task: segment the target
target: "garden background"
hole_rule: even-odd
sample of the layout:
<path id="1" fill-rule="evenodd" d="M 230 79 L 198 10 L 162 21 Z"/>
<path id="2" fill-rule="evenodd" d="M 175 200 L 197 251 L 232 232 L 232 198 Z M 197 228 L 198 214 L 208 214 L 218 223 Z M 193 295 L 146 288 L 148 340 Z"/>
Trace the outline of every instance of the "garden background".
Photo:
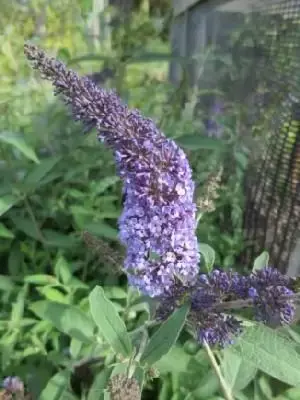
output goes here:
<path id="1" fill-rule="evenodd" d="M 92 134 L 84 135 L 82 126 L 73 122 L 65 108 L 53 95 L 50 84 L 39 79 L 31 69 L 23 53 L 24 41 L 31 41 L 66 63 L 69 67 L 109 88 L 114 88 L 127 103 L 153 119 L 167 136 L 174 139 L 185 149 L 192 166 L 196 185 L 196 202 L 202 213 L 197 232 L 203 259 L 203 268 L 210 269 L 213 264 L 227 268 L 234 267 L 240 271 L 249 271 L 252 266 L 240 263 L 240 255 L 244 249 L 243 222 L 245 206 L 245 175 L 251 151 L 265 140 L 259 134 L 252 140 L 243 136 L 240 128 L 241 105 L 222 104 L 226 111 L 219 112 L 215 104 L 215 115 L 211 118 L 211 108 L 197 109 L 198 99 L 213 95 L 222 98 L 222 90 L 194 87 L 186 73 L 189 60 L 172 54 L 169 37 L 172 21 L 172 5 L 167 1 L 156 2 L 142 1 L 127 12 L 123 8 L 106 7 L 100 2 L 89 0 L 13 0 L 9 2 L 2 0 L 0 19 L 0 149 L 1 153 L 0 168 L 0 377 L 19 376 L 25 384 L 28 396 L 45 400 L 80 399 L 94 400 L 105 398 L 104 390 L 111 371 L 108 367 L 109 349 L 104 340 L 90 341 L 94 328 L 89 315 L 88 295 L 96 285 L 101 285 L 130 331 L 137 329 L 149 318 L 152 303 L 127 287 L 126 277 L 121 270 L 124 251 L 118 240 L 117 221 L 123 205 L 121 183 L 116 174 L 113 156 Z M 236 399 L 300 399 L 300 383 L 298 365 L 300 337 L 296 327 L 275 338 L 271 330 L 262 331 L 261 341 L 245 341 L 245 353 L 257 352 L 255 359 L 230 350 L 216 350 L 216 356 L 225 379 Z M 142 398 L 163 400 L 224 399 L 218 378 L 206 351 L 184 331 L 171 351 L 157 362 L 145 380 Z M 183 73 L 179 82 L 169 82 L 169 63 L 175 60 L 181 63 Z M 209 48 L 200 58 L 203 68 L 216 54 Z M 283 363 L 276 372 L 277 353 L 281 348 Z M 232 70 L 236 67 L 223 58 L 223 67 Z M 258 262 L 265 263 L 267 256 L 264 252 Z"/>

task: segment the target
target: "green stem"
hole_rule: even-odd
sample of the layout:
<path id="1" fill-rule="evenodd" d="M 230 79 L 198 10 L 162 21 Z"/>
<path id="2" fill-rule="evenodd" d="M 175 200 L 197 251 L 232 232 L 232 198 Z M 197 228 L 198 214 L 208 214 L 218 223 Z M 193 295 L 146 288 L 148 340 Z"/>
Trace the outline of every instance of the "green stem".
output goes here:
<path id="1" fill-rule="evenodd" d="M 214 306 L 214 310 L 220 312 L 228 310 L 235 310 L 252 307 L 253 305 L 253 299 L 249 298 L 248 299 L 242 300 L 242 299 L 223 302 L 219 303 Z M 300 292 L 299 292 L 289 295 L 282 296 L 279 300 L 279 301 L 284 303 L 285 302 L 290 300 L 293 301 L 299 301 L 300 297 Z"/>
<path id="2" fill-rule="evenodd" d="M 228 386 L 228 385 L 222 374 L 221 370 L 213 353 L 210 347 L 206 341 L 204 341 L 203 344 L 211 363 L 214 370 L 218 378 L 226 400 L 234 400 L 231 390 Z"/>
<path id="3" fill-rule="evenodd" d="M 151 328 L 157 325 L 159 325 L 159 322 L 154 320 L 153 321 L 149 321 L 145 322 L 145 324 L 137 328 L 130 332 L 131 333 L 139 333 L 137 332 L 142 331 L 146 328 Z"/>
<path id="4" fill-rule="evenodd" d="M 199 212 L 196 217 L 196 225 L 197 227 L 203 215 L 203 213 Z"/>
<path id="5" fill-rule="evenodd" d="M 144 326 L 145 329 L 141 332 L 143 332 L 143 334 L 139 348 L 139 351 L 136 357 L 136 361 L 140 361 L 141 358 L 147 344 L 148 340 L 148 335 L 146 327 Z"/>

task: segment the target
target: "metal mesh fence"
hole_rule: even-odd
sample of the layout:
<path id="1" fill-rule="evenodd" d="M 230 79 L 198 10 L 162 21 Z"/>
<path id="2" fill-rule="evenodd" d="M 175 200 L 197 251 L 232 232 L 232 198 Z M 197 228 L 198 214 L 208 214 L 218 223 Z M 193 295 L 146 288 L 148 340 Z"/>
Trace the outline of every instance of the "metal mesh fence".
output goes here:
<path id="1" fill-rule="evenodd" d="M 286 270 L 296 242 L 299 237 L 300 219 L 300 0 L 241 0 L 223 1 L 192 1 L 192 6 L 177 15 L 175 20 L 172 43 L 174 55 L 195 57 L 189 67 L 189 74 L 192 86 L 199 79 L 197 84 L 201 92 L 222 92 L 221 100 L 214 94 L 200 97 L 200 110 L 206 110 L 207 119 L 203 122 L 214 137 L 222 134 L 213 123 L 214 132 L 209 114 L 222 114 L 226 108 L 222 102 L 234 104 L 242 110 L 242 135 L 245 141 L 255 136 L 260 139 L 255 142 L 257 147 L 252 149 L 251 160 L 246 180 L 246 207 L 244 221 L 244 226 L 246 249 L 240 257 L 243 264 L 249 265 L 262 250 L 267 250 L 270 254 L 270 262 L 282 271 Z M 213 56 L 203 66 L 197 57 L 197 53 L 202 55 L 209 46 L 214 48 Z M 172 64 L 170 74 L 174 81 L 178 75 L 178 65 Z M 196 76 L 199 69 L 203 70 L 200 79 Z"/>
<path id="2" fill-rule="evenodd" d="M 300 171 L 300 55 L 300 0 L 292 1 L 262 1 L 256 6 L 252 19 L 256 19 L 260 63 L 255 67 L 259 73 L 259 85 L 264 91 L 255 90 L 252 95 L 252 107 L 264 130 L 263 134 L 267 135 L 267 147 L 261 161 L 252 165 L 248 173 L 247 186 L 247 200 L 244 224 L 248 246 L 243 257 L 246 262 L 265 249 L 269 251 L 272 264 L 282 270 L 287 270 L 290 256 L 297 240 L 300 220 L 300 189 L 299 185 Z"/>

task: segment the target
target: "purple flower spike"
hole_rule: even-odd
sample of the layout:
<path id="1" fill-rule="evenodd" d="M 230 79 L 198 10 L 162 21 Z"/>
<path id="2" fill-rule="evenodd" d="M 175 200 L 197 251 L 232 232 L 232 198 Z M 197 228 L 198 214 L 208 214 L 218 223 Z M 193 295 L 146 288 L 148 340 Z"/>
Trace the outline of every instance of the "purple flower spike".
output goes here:
<path id="1" fill-rule="evenodd" d="M 249 276 L 249 282 L 250 286 L 249 295 L 253 300 L 255 310 L 256 318 L 264 323 L 273 325 L 284 324 L 289 324 L 293 321 L 296 307 L 292 297 L 294 292 L 288 288 L 291 280 L 288 276 L 283 275 L 276 269 L 268 267 L 257 271 Z"/>
<path id="2" fill-rule="evenodd" d="M 71 107 L 74 118 L 84 123 L 86 127 L 96 126 L 98 133 L 98 139 L 104 142 L 114 151 L 119 175 L 123 179 L 126 198 L 123 213 L 119 220 L 120 240 L 126 247 L 125 269 L 129 279 L 129 283 L 152 297 L 160 295 L 169 290 L 177 279 L 185 285 L 194 284 L 198 272 L 199 254 L 195 232 L 196 226 L 196 207 L 193 201 L 194 187 L 191 170 L 185 154 L 173 141 L 168 139 L 158 130 L 153 121 L 145 118 L 136 110 L 130 110 L 121 101 L 115 92 L 105 90 L 96 86 L 91 80 L 79 77 L 75 72 L 67 70 L 64 64 L 46 56 L 44 52 L 31 45 L 25 45 L 25 54 L 29 60 L 33 62 L 33 67 L 41 72 L 42 76 L 51 81 L 55 89 L 55 93 L 61 95 L 65 103 Z"/>
<path id="3" fill-rule="evenodd" d="M 215 270 L 208 274 L 203 274 L 199 276 L 197 283 L 192 291 L 190 289 L 191 307 L 194 323 L 199 341 L 205 340 L 210 344 L 218 344 L 222 346 L 231 343 L 233 337 L 241 332 L 242 328 L 241 324 L 235 317 L 224 314 L 224 310 L 230 311 L 225 304 L 229 302 L 236 310 L 244 306 L 253 307 L 256 319 L 266 324 L 277 326 L 280 324 L 290 324 L 293 320 L 295 313 L 295 305 L 294 292 L 289 289 L 290 283 L 290 278 L 281 274 L 278 270 L 268 267 L 251 274 L 248 276 L 244 276 L 232 271 L 227 271 Z"/>

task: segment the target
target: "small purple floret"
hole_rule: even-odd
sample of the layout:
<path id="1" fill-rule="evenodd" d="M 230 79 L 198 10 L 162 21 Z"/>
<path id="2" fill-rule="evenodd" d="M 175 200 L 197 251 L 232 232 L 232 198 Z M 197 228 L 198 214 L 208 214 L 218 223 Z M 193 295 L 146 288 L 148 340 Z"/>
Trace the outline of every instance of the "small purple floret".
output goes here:
<path id="1" fill-rule="evenodd" d="M 207 314 L 206 318 L 200 319 L 198 323 L 197 335 L 200 343 L 206 342 L 210 345 L 218 345 L 224 347 L 234 342 L 234 337 L 242 332 L 242 327 L 241 322 L 234 317 L 220 313 L 221 314 Z"/>
<path id="2" fill-rule="evenodd" d="M 258 296 L 258 292 L 257 291 L 254 287 L 250 287 L 248 291 L 248 294 L 250 298 L 254 298 L 254 299 Z"/>

